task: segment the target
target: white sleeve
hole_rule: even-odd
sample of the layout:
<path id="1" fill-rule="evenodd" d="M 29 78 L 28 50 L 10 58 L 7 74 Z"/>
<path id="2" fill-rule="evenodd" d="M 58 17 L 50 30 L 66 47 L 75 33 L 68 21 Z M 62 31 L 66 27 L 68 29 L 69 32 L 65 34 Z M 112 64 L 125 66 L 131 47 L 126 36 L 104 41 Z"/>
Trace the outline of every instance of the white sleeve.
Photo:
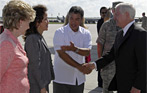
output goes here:
<path id="1" fill-rule="evenodd" d="M 65 45 L 64 44 L 64 33 L 61 33 L 63 32 L 59 29 L 57 30 L 55 31 L 57 32 L 55 32 L 53 40 L 54 48 L 55 52 L 57 50 L 61 50 L 61 46 Z"/>
<path id="2" fill-rule="evenodd" d="M 93 63 L 95 65 L 95 69 L 97 72 L 97 66 L 95 62 L 90 62 Z"/>

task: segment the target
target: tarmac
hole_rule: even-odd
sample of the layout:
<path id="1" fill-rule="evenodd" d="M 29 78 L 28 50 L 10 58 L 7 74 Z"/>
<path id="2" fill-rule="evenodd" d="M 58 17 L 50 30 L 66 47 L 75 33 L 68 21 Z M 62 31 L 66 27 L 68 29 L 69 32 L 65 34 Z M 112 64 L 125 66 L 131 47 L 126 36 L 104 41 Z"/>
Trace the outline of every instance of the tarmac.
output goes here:
<path id="1" fill-rule="evenodd" d="M 98 87 L 97 77 L 98 73 L 96 70 L 94 70 L 88 75 L 86 75 L 86 80 L 84 89 L 84 93 L 102 93 L 102 88 Z M 43 34 L 44 37 L 49 47 L 52 54 L 51 57 L 52 55 L 52 60 L 54 60 L 54 56 L 53 43 L 53 37 L 56 30 L 57 29 L 63 26 L 63 24 L 49 24 L 48 31 L 44 31 Z M 92 39 L 92 43 L 91 58 L 91 62 L 92 62 L 98 59 L 97 54 L 97 45 L 96 40 L 98 36 L 97 33 L 96 24 L 86 24 L 86 27 L 87 25 L 89 31 L 91 32 Z M 53 85 L 52 81 L 50 85 L 49 83 L 49 93 L 53 93 L 53 87 L 52 83 Z M 24 46 L 24 39 L 23 41 L 22 36 L 20 36 L 19 39 L 22 45 Z"/>

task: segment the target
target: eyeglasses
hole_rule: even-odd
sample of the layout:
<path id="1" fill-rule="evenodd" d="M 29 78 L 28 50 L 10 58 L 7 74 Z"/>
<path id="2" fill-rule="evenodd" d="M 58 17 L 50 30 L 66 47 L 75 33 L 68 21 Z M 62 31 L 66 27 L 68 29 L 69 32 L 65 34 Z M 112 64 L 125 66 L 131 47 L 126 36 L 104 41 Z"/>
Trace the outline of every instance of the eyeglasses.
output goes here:
<path id="1" fill-rule="evenodd" d="M 106 12 L 101 12 L 101 14 L 106 14 Z"/>

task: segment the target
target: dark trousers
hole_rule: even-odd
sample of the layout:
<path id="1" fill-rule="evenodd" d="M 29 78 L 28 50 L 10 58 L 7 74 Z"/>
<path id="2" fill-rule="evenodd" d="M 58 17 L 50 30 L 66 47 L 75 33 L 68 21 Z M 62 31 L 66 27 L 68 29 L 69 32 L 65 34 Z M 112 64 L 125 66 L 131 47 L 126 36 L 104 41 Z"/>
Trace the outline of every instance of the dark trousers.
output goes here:
<path id="1" fill-rule="evenodd" d="M 103 87 L 103 83 L 102 85 L 103 81 L 101 77 L 100 71 L 98 71 L 98 87 Z"/>
<path id="2" fill-rule="evenodd" d="M 84 83 L 80 85 L 76 85 L 78 84 L 74 85 L 61 84 L 59 83 L 53 82 L 53 93 L 83 93 L 84 89 Z"/>

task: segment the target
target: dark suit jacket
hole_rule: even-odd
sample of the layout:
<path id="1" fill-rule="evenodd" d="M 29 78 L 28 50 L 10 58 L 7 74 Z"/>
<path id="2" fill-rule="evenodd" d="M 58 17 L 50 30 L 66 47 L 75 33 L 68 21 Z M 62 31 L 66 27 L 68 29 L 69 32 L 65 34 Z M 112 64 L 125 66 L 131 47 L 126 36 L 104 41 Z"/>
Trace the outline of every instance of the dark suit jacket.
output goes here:
<path id="1" fill-rule="evenodd" d="M 97 23 L 97 33 L 99 34 L 100 29 L 103 23 L 104 23 L 104 19 L 102 18 L 98 20 Z"/>
<path id="2" fill-rule="evenodd" d="M 52 63 L 51 56 L 51 54 L 45 41 L 43 37 L 39 34 L 32 34 L 28 36 L 27 35 L 25 46 L 25 50 L 29 59 L 28 70 L 28 75 L 30 84 L 34 84 L 39 87 L 41 88 L 39 89 L 45 88 L 46 85 L 50 83 L 50 81 L 54 79 L 54 75 Z"/>
<path id="3" fill-rule="evenodd" d="M 146 61 L 147 54 L 146 56 L 147 50 L 147 32 L 143 29 L 140 27 L 133 24 L 128 30 L 122 41 L 119 41 L 120 33 L 117 34 L 115 42 L 111 50 L 108 54 L 104 56 L 100 59 L 96 61 L 97 66 L 98 70 L 99 70 L 114 60 L 115 60 L 116 64 L 116 72 L 115 76 L 111 82 L 109 88 L 111 90 L 115 89 L 116 87 L 119 92 L 120 93 L 129 93 L 130 89 L 131 91 L 132 86 L 142 91 L 142 93 L 146 93 L 146 65 L 147 59 Z"/>

